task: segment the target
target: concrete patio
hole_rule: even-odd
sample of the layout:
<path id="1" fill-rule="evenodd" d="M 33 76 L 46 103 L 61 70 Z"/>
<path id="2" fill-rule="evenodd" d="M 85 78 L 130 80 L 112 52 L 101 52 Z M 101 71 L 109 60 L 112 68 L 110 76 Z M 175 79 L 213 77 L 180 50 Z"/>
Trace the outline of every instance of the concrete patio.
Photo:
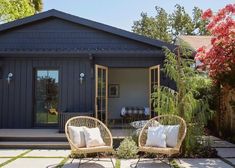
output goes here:
<path id="1" fill-rule="evenodd" d="M 9 168 L 23 167 L 32 168 L 53 168 L 57 167 L 70 168 L 74 168 L 78 167 L 79 160 L 77 159 L 71 160 L 68 156 L 70 151 L 68 150 L 23 150 L 17 149 L 19 150 L 7 149 L 0 149 L 0 167 Z M 234 167 L 230 164 L 226 163 L 223 159 L 219 158 L 194 159 L 186 159 L 182 158 L 178 164 L 182 167 L 189 168 L 201 168 L 205 167 L 212 168 L 231 168 Z M 81 168 L 111 168 L 112 164 L 109 158 L 94 159 L 93 161 L 88 162 L 86 161 L 90 159 L 88 157 L 81 162 L 87 162 L 87 163 L 81 165 Z M 137 168 L 153 168 L 157 167 L 162 168 L 168 168 L 169 166 L 164 163 L 158 161 L 154 161 L 151 159 L 142 159 Z M 135 165 L 138 159 L 130 159 L 128 160 L 120 160 L 121 164 L 121 168 L 129 168 Z M 116 160 L 117 159 L 113 159 L 115 165 Z"/>
<path id="2" fill-rule="evenodd" d="M 79 160 L 77 159 L 72 160 L 72 159 L 68 157 L 70 153 L 70 149 L 35 149 L 31 148 L 14 149 L 4 149 L 0 147 L 0 167 L 9 168 L 21 167 L 34 168 L 56 168 L 54 167 L 73 168 L 78 167 Z M 176 159 L 177 164 L 181 167 L 190 168 L 231 168 L 235 167 L 235 145 L 233 144 L 213 136 L 205 136 L 204 138 L 210 140 L 210 145 L 217 150 L 219 158 L 210 158 L 192 159 L 184 158 Z M 26 138 L 39 138 L 47 140 L 51 138 L 55 140 L 54 138 L 61 138 L 65 144 L 67 141 L 64 134 L 59 134 L 54 130 L 42 130 L 38 129 L 32 133 L 32 130 L 13 130 L 10 132 L 4 129 L 1 129 L 0 134 L 0 138 L 17 138 L 22 141 Z M 81 162 L 87 162 L 87 163 L 81 165 L 81 168 L 109 168 L 113 166 L 109 158 L 94 159 L 93 161 L 88 162 L 86 161 L 90 159 L 88 157 Z M 166 168 L 170 165 L 158 161 L 154 161 L 151 159 L 142 159 L 138 166 L 140 168 L 153 168 L 157 167 L 162 168 Z M 126 160 L 120 159 L 120 168 L 129 168 L 135 166 L 137 159 L 132 159 Z M 129 132 L 127 131 L 114 130 L 112 133 L 117 137 L 114 138 L 121 138 L 123 136 L 128 136 Z M 113 159 L 114 163 L 116 162 L 116 159 Z M 30 143 L 26 141 L 23 143 Z M 57 141 L 51 141 L 54 143 Z"/>

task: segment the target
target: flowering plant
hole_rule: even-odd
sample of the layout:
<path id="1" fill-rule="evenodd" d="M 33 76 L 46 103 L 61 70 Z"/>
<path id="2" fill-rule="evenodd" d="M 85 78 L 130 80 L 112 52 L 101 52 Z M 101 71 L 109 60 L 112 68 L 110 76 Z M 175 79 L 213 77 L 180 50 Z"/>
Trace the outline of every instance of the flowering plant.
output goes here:
<path id="1" fill-rule="evenodd" d="M 198 49 L 195 59 L 200 61 L 202 64 L 200 65 L 208 70 L 210 76 L 216 83 L 219 82 L 222 84 L 227 83 L 231 85 L 235 85 L 235 28 L 235 4 L 230 4 L 219 10 L 215 15 L 211 9 L 206 10 L 202 15 L 202 19 L 210 21 L 206 28 L 211 34 L 213 36 L 211 40 L 211 47 L 207 49 L 204 45 Z"/>

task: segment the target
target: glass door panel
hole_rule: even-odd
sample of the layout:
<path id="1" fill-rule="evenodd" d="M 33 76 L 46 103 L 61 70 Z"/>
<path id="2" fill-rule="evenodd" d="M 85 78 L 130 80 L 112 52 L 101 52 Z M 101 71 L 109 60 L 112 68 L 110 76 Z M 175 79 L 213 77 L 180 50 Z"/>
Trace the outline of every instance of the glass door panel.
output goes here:
<path id="1" fill-rule="evenodd" d="M 149 68 L 149 102 L 150 114 L 150 118 L 151 118 L 157 115 L 158 114 L 154 111 L 154 107 L 153 102 L 151 98 L 152 93 L 156 91 L 157 90 L 155 89 L 160 87 L 160 65 L 155 65 L 157 66 L 153 66 Z M 158 106 L 159 104 L 159 99 L 158 101 Z M 158 93 L 159 95 L 159 92 Z"/>
<path id="2" fill-rule="evenodd" d="M 101 120 L 103 122 L 107 125 L 107 119 L 108 113 L 107 115 L 108 107 L 108 90 L 107 86 L 108 78 L 108 68 L 103 66 L 97 65 L 95 66 L 96 74 L 96 90 L 95 107 L 96 111 L 95 115 L 97 119 Z"/>
<path id="3" fill-rule="evenodd" d="M 59 98 L 58 88 L 59 82 L 59 71 L 57 70 L 36 70 L 35 92 L 35 125 L 56 124 L 58 123 L 58 111 L 57 113 Z"/>

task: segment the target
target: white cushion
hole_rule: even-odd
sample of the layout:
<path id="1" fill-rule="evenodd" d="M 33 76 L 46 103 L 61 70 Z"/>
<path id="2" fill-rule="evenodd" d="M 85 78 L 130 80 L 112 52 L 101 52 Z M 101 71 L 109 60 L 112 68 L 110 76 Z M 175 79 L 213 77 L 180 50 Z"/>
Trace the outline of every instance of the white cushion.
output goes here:
<path id="1" fill-rule="evenodd" d="M 177 144 L 179 129 L 180 126 L 178 125 L 166 125 L 164 126 L 166 137 L 166 145 L 169 147 L 175 147 Z"/>
<path id="2" fill-rule="evenodd" d="M 84 127 L 84 131 L 86 143 L 86 147 L 92 147 L 101 146 L 105 145 L 105 144 L 101 136 L 100 129 L 98 127 L 94 128 L 90 128 Z"/>
<path id="3" fill-rule="evenodd" d="M 84 131 L 83 127 L 69 126 L 68 125 L 68 129 L 70 138 L 74 144 L 78 147 L 84 147 L 86 146 L 85 139 Z"/>
<path id="4" fill-rule="evenodd" d="M 146 146 L 162 147 L 165 148 L 166 146 L 166 136 L 164 130 L 164 126 L 160 125 L 161 126 L 153 127 L 149 127 L 148 130 L 147 137 Z"/>

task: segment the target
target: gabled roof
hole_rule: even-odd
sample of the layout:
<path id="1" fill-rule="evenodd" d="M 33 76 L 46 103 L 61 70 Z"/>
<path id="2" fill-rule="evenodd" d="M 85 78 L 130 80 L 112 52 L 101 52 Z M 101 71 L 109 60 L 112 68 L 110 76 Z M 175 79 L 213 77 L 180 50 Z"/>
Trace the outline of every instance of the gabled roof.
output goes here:
<path id="1" fill-rule="evenodd" d="M 16 20 L 11 22 L 0 25 L 0 32 L 8 30 L 17 27 L 44 19 L 52 17 L 55 17 L 78 24 L 93 28 L 99 30 L 103 31 L 120 36 L 126 38 L 133 40 L 150 45 L 160 48 L 164 46 L 168 47 L 169 49 L 173 49 L 176 47 L 175 46 L 169 43 L 164 42 L 160 40 L 156 40 L 145 37 L 137 34 L 120 29 L 107 25 L 93 21 L 79 17 L 72 15 L 53 9 L 45 12 L 40 13 L 21 19 Z"/>

